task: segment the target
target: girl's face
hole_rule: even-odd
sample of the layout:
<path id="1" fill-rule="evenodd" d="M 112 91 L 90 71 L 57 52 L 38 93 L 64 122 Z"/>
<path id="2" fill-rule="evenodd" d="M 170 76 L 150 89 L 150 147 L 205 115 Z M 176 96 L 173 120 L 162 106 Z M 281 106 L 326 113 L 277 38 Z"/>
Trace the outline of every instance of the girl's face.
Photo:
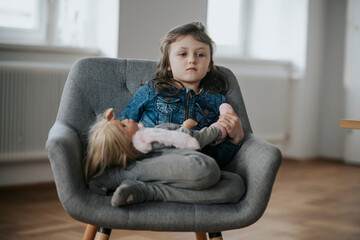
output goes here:
<path id="1" fill-rule="evenodd" d="M 167 69 L 172 71 L 173 78 L 181 82 L 186 88 L 190 88 L 197 92 L 198 92 L 198 88 L 201 81 L 206 75 L 210 70 L 210 62 L 211 58 L 210 53 L 210 47 L 206 44 L 198 41 L 194 39 L 190 34 L 186 36 L 181 36 L 174 42 L 170 45 L 169 54 L 170 67 Z"/>

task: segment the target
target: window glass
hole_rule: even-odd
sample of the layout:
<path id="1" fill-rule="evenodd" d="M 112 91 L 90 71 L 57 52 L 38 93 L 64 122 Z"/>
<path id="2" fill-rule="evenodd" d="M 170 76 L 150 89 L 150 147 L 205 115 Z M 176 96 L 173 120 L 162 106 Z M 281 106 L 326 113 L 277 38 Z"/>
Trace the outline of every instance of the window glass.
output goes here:
<path id="1" fill-rule="evenodd" d="M 215 42 L 219 45 L 238 45 L 240 40 L 241 27 L 240 22 L 240 17 L 242 9 L 242 1 L 236 0 L 208 0 L 208 20 L 207 24 L 209 33 Z"/>
<path id="2" fill-rule="evenodd" d="M 58 45 L 82 47 L 92 47 L 95 45 L 94 40 L 95 38 L 90 36 L 94 29 L 96 20 L 96 13 L 92 12 L 96 5 L 96 1 L 90 0 L 71 0 L 73 1 L 65 0 L 59 0 L 57 8 L 57 16 L 55 27 L 57 29 L 56 33 L 55 42 Z"/>
<path id="3" fill-rule="evenodd" d="M 224 0 L 208 0 L 208 10 L 207 23 L 209 32 L 216 43 L 217 47 L 216 56 L 231 58 L 244 58 L 291 61 L 297 71 L 305 68 L 306 43 L 307 35 L 307 24 L 308 0 Z"/>
<path id="4" fill-rule="evenodd" d="M 307 0 L 298 0 L 294 1 L 282 0 L 274 0 L 270 1 L 266 0 L 254 0 L 252 19 L 249 33 L 251 41 L 249 45 L 249 55 L 255 58 L 265 59 L 288 60 L 292 61 L 297 67 L 304 67 L 306 47 L 307 13 Z"/>
<path id="5" fill-rule="evenodd" d="M 46 14 L 45 9 L 46 5 L 44 0 L 0 0 L 0 41 L 8 43 L 35 44 L 42 44 L 46 43 Z"/>
<path id="6" fill-rule="evenodd" d="M 98 0 L 0 0 L 0 41 L 7 43 L 36 45 L 57 46 L 88 48 L 94 48 L 96 45 L 96 25 Z"/>
<path id="7" fill-rule="evenodd" d="M 39 4 L 38 0 L 0 0 L 0 27 L 10 28 L 29 29 L 35 29 L 39 27 Z"/>

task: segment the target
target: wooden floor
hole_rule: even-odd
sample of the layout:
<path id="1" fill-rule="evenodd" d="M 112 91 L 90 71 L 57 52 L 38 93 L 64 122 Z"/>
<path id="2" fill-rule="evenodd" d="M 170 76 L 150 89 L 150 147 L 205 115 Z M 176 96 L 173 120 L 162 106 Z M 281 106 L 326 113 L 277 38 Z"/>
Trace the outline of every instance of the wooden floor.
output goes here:
<path id="1" fill-rule="evenodd" d="M 263 217 L 256 223 L 244 229 L 223 232 L 224 240 L 253 239 L 259 240 L 263 239 L 290 240 L 295 239 L 300 240 L 353 240 L 360 239 L 360 167 L 348 166 L 335 162 L 321 161 L 299 162 L 286 160 L 282 163 L 268 208 Z M 57 197 L 55 187 L 51 184 L 27 188 L 0 189 L 0 239 L 39 240 L 70 240 L 81 239 L 86 226 L 70 218 L 64 211 Z M 110 240 L 143 240 L 154 239 L 158 240 L 179 239 L 194 239 L 194 233 L 180 233 L 135 231 L 113 230 Z"/>

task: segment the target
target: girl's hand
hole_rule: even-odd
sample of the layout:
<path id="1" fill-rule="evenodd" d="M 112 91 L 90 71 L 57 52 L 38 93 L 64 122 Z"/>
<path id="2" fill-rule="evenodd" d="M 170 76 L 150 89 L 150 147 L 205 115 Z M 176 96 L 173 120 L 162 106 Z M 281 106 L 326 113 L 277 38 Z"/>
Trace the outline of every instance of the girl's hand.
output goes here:
<path id="1" fill-rule="evenodd" d="M 232 143 L 237 144 L 244 138 L 244 134 L 241 122 L 239 118 L 236 114 L 237 113 L 231 112 L 233 113 L 225 113 L 221 115 L 220 116 L 218 121 L 227 131 L 227 133 Z"/>

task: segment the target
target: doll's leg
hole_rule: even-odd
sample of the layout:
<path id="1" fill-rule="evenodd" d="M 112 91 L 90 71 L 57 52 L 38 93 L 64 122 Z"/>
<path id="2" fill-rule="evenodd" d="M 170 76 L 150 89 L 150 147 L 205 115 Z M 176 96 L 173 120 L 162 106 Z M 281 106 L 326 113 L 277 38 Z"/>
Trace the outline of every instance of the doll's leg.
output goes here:
<path id="1" fill-rule="evenodd" d="M 179 131 L 182 131 L 186 133 L 186 131 L 187 131 L 191 132 L 189 134 L 195 138 L 197 139 L 201 149 L 207 145 L 211 144 L 218 140 L 218 139 L 222 139 L 223 135 L 223 133 L 218 126 L 211 126 L 209 127 L 205 127 L 200 130 L 189 130 L 182 128 L 179 129 Z M 225 137 L 226 135 L 226 129 L 225 131 Z"/>
<path id="2" fill-rule="evenodd" d="M 194 189 L 202 189 L 210 187 L 217 183 L 220 177 L 220 170 L 215 160 L 207 155 L 194 151 L 169 148 L 159 153 L 153 153 L 153 157 L 138 161 L 125 170 L 118 168 L 112 168 L 106 169 L 102 175 L 93 179 L 88 183 L 91 190 L 103 195 L 109 195 L 126 179 L 145 182 L 157 182 L 181 188 Z"/>
<path id="3" fill-rule="evenodd" d="M 200 189 L 208 188 L 218 182 L 221 172 L 215 160 L 212 158 L 206 155 L 196 151 L 169 148 L 165 150 L 159 155 L 155 157 L 145 159 L 137 162 L 128 169 L 122 171 L 124 178 L 134 180 L 146 182 L 151 182 L 155 181 L 181 188 Z"/>
<path id="4" fill-rule="evenodd" d="M 156 182 L 145 182 L 129 180 L 125 180 L 116 190 L 112 198 L 112 206 L 119 206 L 149 201 L 161 201 L 176 202 L 200 204 L 211 204 L 234 203 L 240 200 L 245 191 L 245 185 L 241 177 L 234 173 L 226 172 L 222 172 L 219 182 L 209 188 L 201 190 L 195 190 L 178 188 L 168 185 Z"/>
<path id="5" fill-rule="evenodd" d="M 215 142 L 214 145 L 217 145 L 221 143 L 225 140 L 227 136 L 227 132 L 225 128 L 220 123 L 216 122 L 211 125 L 211 126 L 215 126 L 215 127 L 219 128 L 222 134 L 220 139 Z M 234 113 L 234 111 L 230 104 L 226 103 L 224 103 L 220 105 L 219 109 L 220 115 L 227 113 Z"/>

